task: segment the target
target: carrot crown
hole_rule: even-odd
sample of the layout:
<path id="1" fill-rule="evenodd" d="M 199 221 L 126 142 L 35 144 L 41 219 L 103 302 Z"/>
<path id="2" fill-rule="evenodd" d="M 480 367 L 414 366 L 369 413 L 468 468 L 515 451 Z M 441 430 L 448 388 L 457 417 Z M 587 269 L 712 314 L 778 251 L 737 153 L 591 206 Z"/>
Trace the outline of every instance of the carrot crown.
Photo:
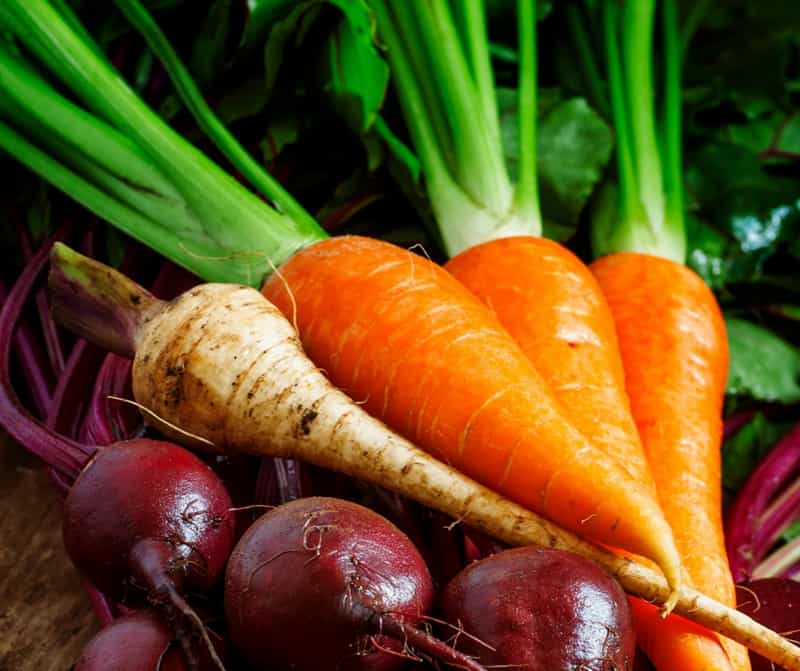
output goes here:
<path id="1" fill-rule="evenodd" d="M 298 249 L 327 236 L 310 215 L 252 159 L 208 108 L 192 80 L 139 0 L 119 0 L 119 6 L 146 37 L 166 65 L 183 100 L 205 130 L 252 184 L 264 193 L 272 205 L 263 202 L 172 129 L 136 95 L 103 54 L 64 0 L 5 0 L 0 7 L 0 28 L 17 42 L 0 40 L 0 147 L 48 181 L 115 226 L 207 280 L 230 281 L 258 287 L 272 265 L 282 262 Z M 84 105 L 80 106 L 61 94 L 32 67 L 15 47 L 19 43 Z"/>
<path id="2" fill-rule="evenodd" d="M 423 0 L 371 0 L 392 71 L 395 90 L 421 163 L 432 208 L 446 251 L 451 255 L 490 239 L 519 234 L 540 235 L 542 227 L 536 179 L 536 0 L 518 0 L 519 78 L 518 125 L 520 144 L 519 174 L 514 186 L 506 169 L 488 40 L 485 9 L 482 0 L 452 3 Z"/>
<path id="3" fill-rule="evenodd" d="M 602 0 L 602 25 L 611 115 L 616 133 L 618 190 L 608 185 L 601 194 L 593 214 L 592 239 L 595 255 L 626 251 L 647 253 L 683 262 L 686 248 L 683 208 L 683 191 L 681 161 L 681 99 L 680 72 L 682 47 L 674 0 L 662 0 L 663 60 L 661 114 L 657 119 L 654 82 L 653 43 L 656 14 L 656 0 L 639 0 L 622 3 L 617 0 Z M 589 56 L 581 60 L 595 98 L 604 99 L 598 73 Z M 579 45 L 584 43 L 579 22 L 573 19 L 570 24 Z"/>

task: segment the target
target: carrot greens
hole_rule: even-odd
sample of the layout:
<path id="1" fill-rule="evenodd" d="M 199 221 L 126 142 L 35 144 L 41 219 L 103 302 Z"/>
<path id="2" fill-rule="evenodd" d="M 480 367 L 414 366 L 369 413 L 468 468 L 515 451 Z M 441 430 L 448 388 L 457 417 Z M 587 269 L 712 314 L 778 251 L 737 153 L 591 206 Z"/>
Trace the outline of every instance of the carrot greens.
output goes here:
<path id="1" fill-rule="evenodd" d="M 259 285 L 272 264 L 277 264 L 308 243 L 326 237 L 323 231 L 292 197 L 261 170 L 252 170 L 274 206 L 265 204 L 164 123 L 134 92 L 101 54 L 66 6 L 55 7 L 44 0 L 6 2 L 1 17 L 3 27 L 84 103 L 83 108 L 59 93 L 8 44 L 0 45 L 0 145 L 19 160 L 103 218 L 202 277 Z M 230 136 L 228 147 L 241 155 L 242 149 Z"/>
<path id="2" fill-rule="evenodd" d="M 661 2 L 663 33 L 663 95 L 658 96 L 655 82 L 653 45 L 657 14 L 655 0 L 620 4 L 611 0 L 601 2 L 604 50 L 611 112 L 617 137 L 617 162 L 618 188 L 606 187 L 593 216 L 593 247 L 596 255 L 622 251 L 635 251 L 653 254 L 683 262 L 686 252 L 681 161 L 681 97 L 680 80 L 681 43 L 674 0 Z M 595 82 L 595 70 L 588 70 L 587 81 Z M 656 107 L 660 100 L 661 114 L 657 116 Z"/>

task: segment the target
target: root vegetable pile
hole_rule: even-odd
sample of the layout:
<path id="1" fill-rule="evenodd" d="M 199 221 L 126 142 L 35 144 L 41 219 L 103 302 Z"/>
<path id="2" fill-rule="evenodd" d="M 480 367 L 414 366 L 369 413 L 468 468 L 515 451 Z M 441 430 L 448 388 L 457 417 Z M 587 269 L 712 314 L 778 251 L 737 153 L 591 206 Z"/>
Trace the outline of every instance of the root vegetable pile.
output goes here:
<path id="1" fill-rule="evenodd" d="M 482 1 L 370 0 L 326 3 L 212 2 L 180 49 L 191 49 L 191 68 L 170 44 L 183 4 L 114 0 L 115 9 L 84 27 L 81 4 L 58 0 L 1 0 L 0 16 L 0 150 L 136 241 L 80 233 L 83 255 L 70 249 L 78 233 L 66 224 L 35 254 L 25 226 L 48 229 L 51 209 L 46 194 L 26 212 L 8 203 L 27 265 L 11 290 L 0 276 L 0 425 L 48 465 L 64 500 L 63 542 L 107 628 L 87 648 L 76 671 L 398 670 L 408 668 L 600 670 L 636 668 L 647 657 L 657 671 L 749 671 L 748 648 L 784 669 L 800 671 L 800 653 L 775 605 L 796 606 L 794 583 L 755 580 L 768 575 L 798 578 L 796 428 L 755 471 L 731 508 L 727 551 L 723 538 L 720 446 L 729 354 L 725 324 L 712 289 L 687 266 L 684 183 L 698 172 L 682 166 L 681 64 L 709 2 L 683 7 L 674 0 L 500 3 L 517 21 L 491 24 Z M 365 203 L 401 197 L 383 181 L 393 179 L 423 217 L 436 259 L 367 235 L 328 235 Z M 361 133 L 363 150 L 335 160 L 351 176 L 327 199 L 329 175 L 301 180 L 308 125 L 302 105 L 312 87 L 327 132 L 331 112 L 347 125 L 341 145 Z M 546 35 L 543 81 L 559 78 L 559 91 L 538 87 L 537 22 L 550 13 L 568 27 L 578 54 Z M 293 155 L 280 182 L 239 141 L 280 162 Z M 164 266 L 154 284 L 141 243 L 183 267 Z M 735 610 L 733 577 L 753 580 L 745 589 L 760 605 Z M 233 176 L 186 138 L 202 135 L 228 160 Z M 315 63 L 288 88 L 287 52 Z M 541 152 L 550 133 L 564 143 L 564 163 Z M 772 141 L 782 169 L 797 157 L 782 145 L 783 125 Z M 326 213 L 324 229 L 283 184 Z M 582 77 L 589 84 L 591 102 L 566 99 Z M 323 174 L 327 144 L 309 133 Z M 122 256 L 122 272 L 91 258 Z M 49 298 L 39 285 L 50 254 Z M 789 305 L 773 305 L 772 312 L 798 319 Z M 235 503 L 216 471 L 230 473 Z M 767 253 L 752 265 L 773 273 Z"/>

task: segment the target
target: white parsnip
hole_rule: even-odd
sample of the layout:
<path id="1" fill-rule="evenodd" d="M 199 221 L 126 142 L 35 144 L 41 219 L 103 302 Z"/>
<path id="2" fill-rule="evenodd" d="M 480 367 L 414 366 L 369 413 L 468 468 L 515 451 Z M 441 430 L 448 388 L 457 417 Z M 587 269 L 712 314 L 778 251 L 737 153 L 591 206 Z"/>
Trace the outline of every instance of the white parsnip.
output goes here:
<path id="1" fill-rule="evenodd" d="M 169 303 L 161 302 L 120 274 L 59 244 L 54 250 L 51 286 L 57 314 L 82 336 L 90 338 L 101 323 L 127 326 L 130 332 L 98 338 L 123 353 L 134 354 L 133 388 L 136 401 L 148 410 L 147 418 L 172 439 L 186 443 L 188 434 L 195 435 L 194 445 L 204 450 L 297 458 L 384 487 L 448 515 L 512 545 L 535 545 L 571 551 L 592 559 L 617 578 L 627 593 L 663 605 L 671 594 L 663 575 L 584 540 L 476 483 L 403 439 L 329 383 L 324 374 L 306 357 L 294 327 L 257 290 L 237 285 L 209 284 L 197 286 Z M 682 587 L 674 612 L 744 644 L 787 669 L 800 671 L 800 648 L 744 615 L 690 589 Z M 89 308 L 81 318 L 70 312 L 78 302 Z"/>

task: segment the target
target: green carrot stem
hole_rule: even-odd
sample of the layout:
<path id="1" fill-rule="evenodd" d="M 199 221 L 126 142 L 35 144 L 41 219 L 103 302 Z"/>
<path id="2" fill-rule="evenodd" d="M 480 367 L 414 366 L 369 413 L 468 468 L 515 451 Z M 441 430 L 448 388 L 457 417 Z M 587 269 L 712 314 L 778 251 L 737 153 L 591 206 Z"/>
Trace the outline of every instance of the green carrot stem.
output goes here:
<path id="1" fill-rule="evenodd" d="M 487 132 L 491 142 L 499 146 L 501 141 L 501 137 L 493 71 L 491 65 L 485 7 L 483 0 L 472 0 L 468 2 L 457 0 L 451 4 L 457 12 L 462 29 L 462 41 L 476 87 L 482 110 L 482 116 L 485 120 Z"/>
<path id="2" fill-rule="evenodd" d="M 517 14 L 519 37 L 519 56 L 520 60 L 518 92 L 519 98 L 518 108 L 519 140 L 519 169 L 515 194 L 516 209 L 521 215 L 529 218 L 536 235 L 541 235 L 541 217 L 539 203 L 536 167 L 537 66 L 536 61 L 536 0 L 517 0 Z"/>
<path id="3" fill-rule="evenodd" d="M 427 94 L 423 89 L 424 81 L 416 72 L 406 45 L 396 27 L 398 25 L 385 0 L 374 0 L 372 4 L 381 32 L 381 37 L 387 48 L 393 76 L 394 85 L 404 102 L 403 113 L 428 181 L 451 180 L 446 159 L 442 147 L 449 143 L 442 124 L 438 130 L 434 126 L 434 116 L 426 113 L 430 107 L 432 91 Z"/>
<path id="4" fill-rule="evenodd" d="M 665 225 L 682 240 L 684 235 L 682 157 L 681 108 L 681 72 L 682 52 L 675 0 L 662 0 L 663 47 L 665 64 L 664 75 L 663 127 L 662 155 L 664 168 L 664 188 L 666 201 L 665 212 L 666 218 Z"/>
<path id="5" fill-rule="evenodd" d="M 387 55 L 393 70 L 402 71 L 402 77 L 395 78 L 395 88 L 402 100 L 408 96 L 422 103 L 420 109 L 427 111 L 423 119 L 408 120 L 407 123 L 413 135 L 415 125 L 420 123 L 431 127 L 437 151 L 447 169 L 452 171 L 456 163 L 453 151 L 453 140 L 449 123 L 445 115 L 445 102 L 442 97 L 442 90 L 437 85 L 423 48 L 416 46 L 422 44 L 422 38 L 414 13 L 403 3 L 394 4 L 389 0 L 373 0 L 371 4 L 375 13 L 381 36 L 387 47 Z"/>
<path id="6" fill-rule="evenodd" d="M 628 116 L 628 106 L 623 81 L 621 59 L 618 40 L 619 9 L 616 0 L 606 0 L 603 4 L 603 24 L 612 114 L 616 136 L 616 151 L 619 179 L 620 203 L 620 216 L 623 221 L 630 221 L 641 209 L 638 199 L 638 180 L 634 167 L 632 133 Z"/>
<path id="7" fill-rule="evenodd" d="M 634 168 L 636 172 L 640 199 L 653 229 L 659 229 L 664 216 L 664 200 L 662 174 L 656 130 L 655 113 L 655 88 L 653 82 L 653 38 L 655 15 L 655 0 L 638 0 L 624 3 L 622 22 L 623 74 L 626 91 L 631 134 Z"/>
<path id="8" fill-rule="evenodd" d="M 91 109 L 111 124 L 147 157 L 182 200 L 186 213 L 177 225 L 171 223 L 161 228 L 162 239 L 147 243 L 207 279 L 222 277 L 257 285 L 268 271 L 270 261 L 278 264 L 298 249 L 327 236 L 307 215 L 299 221 L 277 212 L 261 201 L 165 124 L 130 88 L 105 59 L 98 57 L 97 45 L 87 44 L 85 35 L 72 29 L 71 23 L 44 0 L 6 0 L 2 10 L 13 19 L 5 26 L 29 49 Z M 152 221 L 143 216 L 132 216 L 135 209 L 117 202 L 112 204 L 87 188 L 92 179 L 100 180 L 102 189 L 109 189 L 110 171 L 96 169 L 90 161 L 102 167 L 103 159 L 95 148 L 87 145 L 84 149 L 86 156 L 72 155 L 73 168 L 60 164 L 56 158 L 46 162 L 40 147 L 35 161 L 74 196 L 93 203 L 86 206 L 106 212 L 101 215 L 139 239 L 152 238 Z M 132 195 L 124 183 L 114 185 L 117 195 Z M 80 170 L 90 170 L 91 175 L 77 175 L 74 170 L 77 164 Z M 20 144 L 6 132 L 7 139 L 20 150 Z M 0 81 L 0 96 L 9 83 Z M 14 153 L 23 163 L 30 163 L 25 156 Z M 60 96 L 53 90 L 52 99 L 56 102 Z M 61 147 L 69 145 L 62 136 Z"/>
<path id="9" fill-rule="evenodd" d="M 138 0 L 115 0 L 117 5 L 136 29 L 144 36 L 151 49 L 163 63 L 181 98 L 194 117 L 200 127 L 222 152 L 252 185 L 268 197 L 279 210 L 297 222 L 304 221 L 314 225 L 311 217 L 281 185 L 255 161 L 230 132 L 206 103 L 199 89 L 186 68 L 152 17 Z"/>
<path id="10" fill-rule="evenodd" d="M 452 130 L 453 150 L 456 161 L 454 173 L 458 184 L 477 204 L 497 214 L 505 213 L 510 205 L 511 190 L 498 138 L 491 138 L 475 85 L 471 77 L 447 3 L 424 0 L 398 0 L 392 4 L 397 12 L 401 6 L 413 9 L 422 38 L 422 44 L 413 46 L 424 49 L 434 78 L 446 102 L 444 113 Z"/>

